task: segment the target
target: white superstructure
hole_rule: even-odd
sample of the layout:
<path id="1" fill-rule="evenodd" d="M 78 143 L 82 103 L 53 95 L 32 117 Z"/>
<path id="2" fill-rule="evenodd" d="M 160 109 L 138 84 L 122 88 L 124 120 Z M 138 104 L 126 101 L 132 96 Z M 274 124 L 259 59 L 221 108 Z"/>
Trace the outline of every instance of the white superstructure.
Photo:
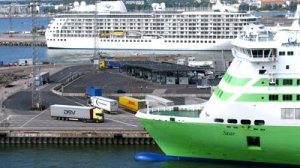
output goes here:
<path id="1" fill-rule="evenodd" d="M 74 8 L 71 13 L 57 15 L 48 27 L 46 32 L 47 48 L 65 48 L 88 49 L 98 48 L 102 50 L 162 50 L 185 51 L 212 50 L 230 50 L 231 46 L 230 41 L 236 37 L 245 25 L 258 22 L 258 18 L 253 16 L 248 13 L 235 13 L 222 9 L 218 10 L 214 8 L 215 12 L 211 11 L 189 10 L 190 11 L 174 10 L 168 10 L 168 8 L 159 11 L 137 12 L 127 12 L 126 8 L 122 1 L 102 1 L 94 5 L 88 5 L 84 3 L 74 3 Z"/>

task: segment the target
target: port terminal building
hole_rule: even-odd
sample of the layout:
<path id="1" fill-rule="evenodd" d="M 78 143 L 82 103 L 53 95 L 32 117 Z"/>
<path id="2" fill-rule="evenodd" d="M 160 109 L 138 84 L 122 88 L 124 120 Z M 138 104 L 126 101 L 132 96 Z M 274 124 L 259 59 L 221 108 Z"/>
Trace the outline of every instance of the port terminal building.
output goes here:
<path id="1" fill-rule="evenodd" d="M 198 80 L 198 74 L 200 73 L 204 73 L 206 69 L 195 67 L 190 67 L 185 65 L 181 65 L 172 63 L 164 62 L 142 61 L 130 61 L 126 62 L 122 62 L 122 66 L 120 68 L 120 72 L 126 72 L 127 74 L 128 75 L 147 80 L 154 82 L 157 82 L 161 84 L 184 84 L 184 85 L 196 83 L 194 82 Z"/>

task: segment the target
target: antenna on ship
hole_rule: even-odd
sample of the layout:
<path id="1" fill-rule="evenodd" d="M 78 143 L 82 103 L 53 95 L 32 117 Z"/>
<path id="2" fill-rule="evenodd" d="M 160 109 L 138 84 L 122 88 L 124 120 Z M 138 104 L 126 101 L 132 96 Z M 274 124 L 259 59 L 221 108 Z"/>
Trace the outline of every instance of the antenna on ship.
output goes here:
<path id="1" fill-rule="evenodd" d="M 39 5 L 38 1 L 34 0 L 31 0 L 30 4 L 29 6 L 31 11 L 32 25 L 32 41 L 31 45 L 32 49 L 32 63 L 33 61 L 32 70 L 32 104 L 31 109 L 34 110 L 41 110 L 41 104 L 40 93 L 38 89 L 38 87 L 36 83 L 36 78 L 37 76 L 39 81 L 39 76 L 38 78 L 39 72 L 39 67 L 37 67 L 38 52 L 37 43 L 37 29 L 36 31 L 37 25 L 37 20 L 36 16 L 37 12 L 37 6 Z"/>

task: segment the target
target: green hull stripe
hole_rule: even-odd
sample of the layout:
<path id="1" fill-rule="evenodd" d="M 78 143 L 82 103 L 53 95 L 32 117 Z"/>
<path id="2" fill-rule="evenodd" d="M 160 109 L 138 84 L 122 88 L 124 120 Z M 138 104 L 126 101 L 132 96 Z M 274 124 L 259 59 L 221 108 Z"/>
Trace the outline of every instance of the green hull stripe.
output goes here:
<path id="1" fill-rule="evenodd" d="M 229 99 L 233 94 L 234 93 L 229 93 L 222 90 L 221 90 L 219 86 L 217 87 L 216 87 L 214 92 L 215 96 L 219 98 L 220 100 L 225 101 Z"/>
<path id="2" fill-rule="evenodd" d="M 298 86 L 299 88 L 300 84 L 300 79 L 298 78 L 276 78 L 277 81 L 275 86 L 281 87 L 285 87 Z M 260 87 L 267 87 L 271 86 L 269 84 L 269 78 L 262 78 L 258 80 L 253 86 Z M 284 80 L 291 80 L 291 83 L 285 83 L 284 85 Z"/>
<path id="3" fill-rule="evenodd" d="M 231 75 L 226 72 L 223 77 L 222 80 L 230 85 L 235 86 L 243 86 L 247 84 L 250 80 L 250 78 L 238 78 Z"/>
<path id="4" fill-rule="evenodd" d="M 294 126 L 252 126 L 236 125 L 216 124 L 194 123 L 181 123 L 155 120 L 139 119 L 142 124 L 154 139 L 165 154 L 169 155 L 180 156 L 206 158 L 258 162 L 262 162 L 282 164 L 300 164 L 300 147 L 299 143 L 300 137 L 300 127 Z"/>
<path id="5" fill-rule="evenodd" d="M 260 94 L 256 93 L 258 94 L 243 94 L 238 98 L 235 100 L 238 102 L 299 102 L 300 95 L 298 94 L 287 94 L 292 96 L 293 97 L 289 100 L 290 99 L 283 100 L 284 95 L 288 95 L 286 94 L 271 94 L 274 95 L 278 95 L 278 100 L 269 100 L 269 95 L 271 95 L 266 93 L 264 94 Z"/>

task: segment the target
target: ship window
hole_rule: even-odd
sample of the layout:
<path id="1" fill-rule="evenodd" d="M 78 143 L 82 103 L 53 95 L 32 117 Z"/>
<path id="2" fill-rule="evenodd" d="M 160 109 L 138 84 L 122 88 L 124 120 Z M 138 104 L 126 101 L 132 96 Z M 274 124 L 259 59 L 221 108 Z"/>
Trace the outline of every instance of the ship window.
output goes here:
<path id="1" fill-rule="evenodd" d="M 256 125 L 264 125 L 265 123 L 265 121 L 263 120 L 255 120 L 254 123 Z"/>
<path id="2" fill-rule="evenodd" d="M 291 79 L 283 79 L 283 85 L 293 85 L 293 80 Z"/>
<path id="3" fill-rule="evenodd" d="M 269 101 L 277 101 L 278 99 L 278 95 L 269 95 Z"/>
<path id="4" fill-rule="evenodd" d="M 269 56 L 271 50 L 264 50 L 264 58 L 270 57 Z"/>
<path id="5" fill-rule="evenodd" d="M 300 119 L 300 108 L 295 108 L 295 119 Z"/>
<path id="6" fill-rule="evenodd" d="M 260 149 L 260 141 L 260 137 L 254 136 L 247 136 L 247 141 L 248 149 Z M 258 146 L 259 148 L 257 148 Z"/>
<path id="7" fill-rule="evenodd" d="M 283 101 L 291 101 L 292 99 L 292 95 L 290 94 L 286 94 L 284 95 L 283 96 Z"/>
<path id="8" fill-rule="evenodd" d="M 252 54 L 254 58 L 262 58 L 263 56 L 263 50 L 252 50 Z"/>
<path id="9" fill-rule="evenodd" d="M 289 51 L 288 50 L 287 55 L 290 56 L 294 55 L 293 52 L 294 51 Z"/>
<path id="10" fill-rule="evenodd" d="M 250 125 L 251 124 L 251 120 L 249 120 L 243 119 L 242 121 L 241 119 L 241 124 Z"/>
<path id="11" fill-rule="evenodd" d="M 289 69 L 289 65 L 286 65 L 286 69 Z"/>
<path id="12" fill-rule="evenodd" d="M 228 119 L 227 121 L 228 123 L 237 124 L 237 120 L 235 119 Z"/>
<path id="13" fill-rule="evenodd" d="M 281 111 L 281 119 L 294 119 L 294 109 L 292 108 L 282 108 Z"/>
<path id="14" fill-rule="evenodd" d="M 285 52 L 283 51 L 279 51 L 279 56 L 284 56 L 285 54 Z"/>
<path id="15" fill-rule="evenodd" d="M 218 118 L 217 118 L 213 121 L 223 123 L 224 121 L 224 119 Z"/>
<path id="16" fill-rule="evenodd" d="M 300 79 L 297 79 L 297 85 L 300 85 Z"/>

